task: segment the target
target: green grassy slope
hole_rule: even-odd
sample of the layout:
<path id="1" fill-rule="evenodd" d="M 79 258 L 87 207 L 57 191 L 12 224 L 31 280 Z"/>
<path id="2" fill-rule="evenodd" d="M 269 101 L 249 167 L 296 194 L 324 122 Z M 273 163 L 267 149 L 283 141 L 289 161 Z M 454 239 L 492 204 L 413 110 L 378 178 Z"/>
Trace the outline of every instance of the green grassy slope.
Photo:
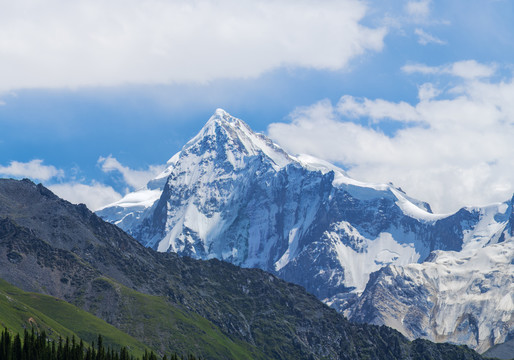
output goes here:
<path id="1" fill-rule="evenodd" d="M 98 334 L 102 334 L 105 345 L 117 348 L 124 346 L 130 349 L 132 354 L 140 356 L 148 347 L 160 353 L 198 354 L 209 358 L 252 359 L 265 358 L 257 349 L 244 342 L 235 342 L 222 333 L 220 329 L 204 318 L 194 313 L 188 313 L 173 306 L 162 297 L 143 294 L 128 288 L 108 278 L 99 278 L 94 281 L 98 287 L 109 288 L 118 294 L 121 310 L 120 314 L 124 320 L 120 330 L 97 317 L 71 304 L 53 297 L 24 291 L 0 279 L 0 325 L 20 334 L 25 328 L 29 329 L 33 326 L 37 329 L 46 331 L 49 336 L 54 339 L 74 336 L 87 342 L 96 341 Z M 125 331 L 135 334 L 147 347 L 133 337 L 128 335 Z"/>
<path id="2" fill-rule="evenodd" d="M 124 331 L 129 332 L 159 353 L 168 353 L 172 351 L 181 354 L 193 354 L 207 358 L 220 359 L 226 358 L 233 359 L 265 359 L 264 355 L 256 348 L 243 341 L 232 340 L 211 322 L 197 314 L 179 308 L 166 301 L 164 297 L 145 294 L 138 292 L 107 278 L 99 278 L 95 280 L 96 286 L 100 287 L 98 283 L 102 283 L 101 287 L 105 288 L 110 287 L 118 296 L 120 315 L 124 320 L 119 327 Z"/>
<path id="3" fill-rule="evenodd" d="M 130 349 L 131 353 L 137 356 L 141 356 L 147 347 L 137 340 L 100 319 L 66 302 L 50 296 L 33 293 L 25 292 L 1 279 L 0 280 L 0 325 L 7 328 L 15 333 L 23 333 L 24 329 L 36 328 L 40 331 L 45 330 L 50 338 L 56 339 L 60 336 L 64 338 L 74 336 L 88 343 L 96 341 L 98 334 L 102 334 L 106 346 L 117 348 L 124 346 Z"/>

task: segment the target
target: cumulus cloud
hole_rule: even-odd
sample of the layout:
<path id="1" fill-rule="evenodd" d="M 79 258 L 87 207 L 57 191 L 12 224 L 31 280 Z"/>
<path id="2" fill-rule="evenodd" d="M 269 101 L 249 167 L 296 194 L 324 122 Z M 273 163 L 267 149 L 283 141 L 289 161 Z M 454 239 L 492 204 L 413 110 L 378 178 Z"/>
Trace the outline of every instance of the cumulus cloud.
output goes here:
<path id="1" fill-rule="evenodd" d="M 101 157 L 98 159 L 98 163 L 101 167 L 102 171 L 107 173 L 116 171 L 120 173 L 128 186 L 132 188 L 132 190 L 138 189 L 146 185 L 148 181 L 154 178 L 164 170 L 164 166 L 153 165 L 149 166 L 147 170 L 135 170 L 128 167 L 124 166 L 115 158 L 110 155 L 107 158 Z"/>
<path id="2" fill-rule="evenodd" d="M 51 165 L 44 165 L 43 160 L 39 159 L 35 159 L 25 163 L 16 161 L 11 161 L 8 166 L 0 166 L 0 175 L 3 176 L 19 178 L 23 177 L 41 181 L 45 181 L 55 177 L 60 177 L 64 176 L 64 171 L 55 167 Z"/>
<path id="3" fill-rule="evenodd" d="M 69 201 L 75 204 L 84 203 L 90 210 L 94 211 L 104 206 L 121 199 L 121 195 L 111 187 L 106 185 L 94 182 L 90 185 L 71 182 L 73 183 L 66 183 L 50 185 L 48 188 L 60 197 Z"/>
<path id="4" fill-rule="evenodd" d="M 418 37 L 418 43 L 422 45 L 426 45 L 432 43 L 442 45 L 446 44 L 446 42 L 430 34 L 419 28 L 416 28 L 414 32 Z"/>
<path id="5" fill-rule="evenodd" d="M 357 179 L 372 182 L 392 182 L 413 196 L 430 202 L 435 211 L 450 212 L 467 205 L 480 205 L 509 199 L 514 191 L 514 113 L 514 81 L 492 83 L 478 78 L 473 80 L 465 79 L 457 86 L 444 90 L 437 89 L 433 84 L 427 83 L 419 86 L 418 102 L 411 105 L 403 102 L 363 99 L 345 95 L 336 106 L 325 100 L 309 107 L 298 109 L 291 114 L 291 123 L 272 123 L 268 129 L 269 135 L 288 150 L 294 153 L 307 153 L 349 166 L 349 175 Z M 405 125 L 393 133 L 387 133 L 383 120 L 395 121 Z M 372 119 L 377 126 L 364 125 L 348 118 Z M 449 69 L 460 68 L 455 63 Z"/>
<path id="6" fill-rule="evenodd" d="M 204 1 L 198 0 L 115 0 L 111 1 L 95 0 L 51 0 L 45 1 L 19 0 L 4 3 L 0 15 L 0 90 L 41 87 L 46 88 L 109 85 L 136 83 L 204 82 L 219 78 L 240 78 L 253 77 L 280 66 L 307 67 L 319 69 L 341 69 L 354 57 L 367 51 L 381 51 L 386 32 L 384 28 L 372 28 L 359 24 L 368 11 L 363 1 L 357 0 L 320 1 L 312 0 L 260 0 L 245 2 L 234 0 Z"/>
<path id="7" fill-rule="evenodd" d="M 437 75 L 446 74 L 467 79 L 484 78 L 491 77 L 496 71 L 496 65 L 488 65 L 479 63 L 474 60 L 465 60 L 441 66 L 428 66 L 424 64 L 409 64 L 402 67 L 402 71 L 409 74 L 416 73 Z"/>

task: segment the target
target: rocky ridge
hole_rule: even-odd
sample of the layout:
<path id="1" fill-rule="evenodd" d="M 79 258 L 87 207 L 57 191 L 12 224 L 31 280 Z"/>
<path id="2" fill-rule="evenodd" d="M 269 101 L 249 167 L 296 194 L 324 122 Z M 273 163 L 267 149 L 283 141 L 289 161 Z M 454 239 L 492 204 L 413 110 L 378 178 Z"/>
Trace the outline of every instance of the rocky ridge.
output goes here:
<path id="1" fill-rule="evenodd" d="M 159 351 L 178 350 L 173 347 L 186 342 L 190 347 L 186 349 L 207 358 L 304 359 L 415 359 L 428 354 L 434 359 L 480 359 L 479 355 L 467 348 L 419 340 L 411 343 L 399 333 L 386 327 L 351 323 L 298 286 L 284 282 L 272 275 L 256 269 L 243 269 L 219 260 L 201 261 L 168 253 L 158 253 L 144 247 L 117 227 L 104 222 L 85 207 L 73 205 L 57 197 L 47 189 L 28 180 L 20 181 L 0 179 L 0 277 L 23 289 L 55 296 L 81 307 Z"/>

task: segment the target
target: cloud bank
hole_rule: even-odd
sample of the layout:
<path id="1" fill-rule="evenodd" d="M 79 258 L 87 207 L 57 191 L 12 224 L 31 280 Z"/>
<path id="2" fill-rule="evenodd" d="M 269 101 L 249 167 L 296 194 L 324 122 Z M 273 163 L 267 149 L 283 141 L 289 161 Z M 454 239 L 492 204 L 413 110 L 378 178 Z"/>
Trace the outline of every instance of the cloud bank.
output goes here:
<path id="1" fill-rule="evenodd" d="M 55 177 L 64 177 L 64 171 L 55 167 L 51 165 L 44 165 L 43 160 L 39 159 L 35 159 L 25 163 L 16 161 L 12 161 L 8 166 L 0 166 L 0 176 L 19 178 L 30 178 L 35 180 L 44 181 L 48 180 Z"/>
<path id="2" fill-rule="evenodd" d="M 67 177 L 65 171 L 52 165 L 44 165 L 42 159 L 36 159 L 23 163 L 24 162 L 13 161 L 7 166 L 0 166 L 0 177 L 27 178 L 37 182 L 41 182 L 58 196 L 75 204 L 84 203 L 93 211 L 121 199 L 122 195 L 111 186 L 94 181 L 87 183 Z M 110 155 L 107 157 L 100 157 L 98 163 L 101 167 L 102 171 L 106 173 L 119 172 L 122 176 L 122 182 L 121 186 L 129 191 L 137 189 L 143 186 L 151 179 L 158 175 L 165 168 L 162 166 L 150 165 L 147 170 L 135 170 L 123 165 L 115 158 Z"/>
<path id="3" fill-rule="evenodd" d="M 43 182 L 48 188 L 59 196 L 75 204 L 82 203 L 86 204 L 90 209 L 94 210 L 102 206 L 120 199 L 121 195 L 115 191 L 112 187 L 94 182 L 90 185 L 74 182 L 65 182 L 56 184 L 51 182 L 57 181 L 61 181 L 65 179 L 65 170 L 59 169 L 52 165 L 45 165 L 41 159 L 35 159 L 28 162 L 23 162 L 13 161 L 7 166 L 0 166 L 0 176 L 4 177 L 21 178 L 28 178 L 36 182 Z"/>
<path id="4" fill-rule="evenodd" d="M 269 135 L 288 150 L 294 153 L 308 153 L 333 162 L 341 163 L 349 167 L 348 174 L 356 179 L 373 182 L 393 182 L 396 186 L 400 186 L 410 195 L 429 202 L 435 211 L 450 212 L 467 205 L 480 205 L 509 199 L 514 191 L 514 105 L 514 79 L 494 83 L 483 77 L 493 73 L 489 66 L 473 62 L 461 62 L 434 69 L 420 64 L 421 73 L 433 74 L 450 73 L 461 78 L 456 85 L 441 90 L 431 83 L 419 85 L 418 103 L 394 102 L 378 99 L 357 98 L 349 95 L 343 96 L 336 105 L 324 100 L 309 107 L 298 109 L 291 114 L 291 123 L 272 123 L 268 129 Z M 391 122 L 399 124 L 399 130 L 388 132 L 386 125 Z"/>
<path id="5" fill-rule="evenodd" d="M 242 78 L 253 77 L 280 66 L 304 67 L 335 70 L 343 68 L 352 58 L 367 51 L 378 51 L 382 49 L 386 30 L 382 28 L 374 29 L 360 24 L 366 13 L 366 7 L 361 0 L 275 0 L 259 0 L 248 2 L 233 0 L 206 1 L 198 0 L 79 0 L 75 1 L 55 0 L 43 1 L 20 0 L 3 3 L 0 17 L 0 91 L 23 88 L 48 88 L 121 85 L 132 83 L 144 84 L 182 82 L 204 82 L 220 78 Z"/>

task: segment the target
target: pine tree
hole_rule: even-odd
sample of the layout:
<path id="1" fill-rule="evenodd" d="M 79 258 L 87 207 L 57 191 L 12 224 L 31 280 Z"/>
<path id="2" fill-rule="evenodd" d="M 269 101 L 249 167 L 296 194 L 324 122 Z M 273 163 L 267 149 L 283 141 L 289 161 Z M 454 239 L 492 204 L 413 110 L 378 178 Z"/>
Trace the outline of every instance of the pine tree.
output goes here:
<path id="1" fill-rule="evenodd" d="M 12 360 L 22 360 L 22 346 L 19 334 L 15 334 L 17 335 L 14 338 L 12 352 Z"/>
<path id="2" fill-rule="evenodd" d="M 105 360 L 105 350 L 103 346 L 103 339 L 101 335 L 98 335 L 97 352 L 96 356 L 96 360 Z"/>

